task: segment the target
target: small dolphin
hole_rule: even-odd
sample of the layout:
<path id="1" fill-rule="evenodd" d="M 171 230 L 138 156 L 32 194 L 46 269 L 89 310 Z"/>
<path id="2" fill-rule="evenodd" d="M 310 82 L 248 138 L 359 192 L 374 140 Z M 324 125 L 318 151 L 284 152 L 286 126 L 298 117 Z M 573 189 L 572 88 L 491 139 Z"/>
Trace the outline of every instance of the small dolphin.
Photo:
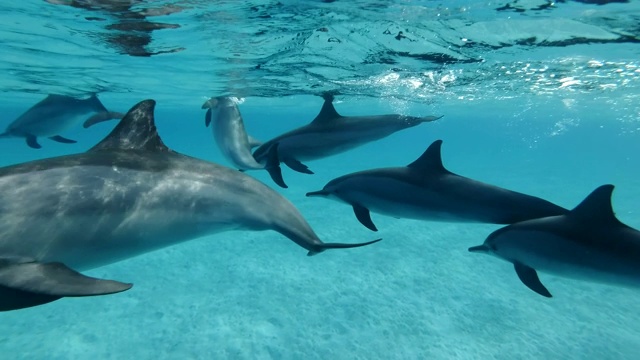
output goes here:
<path id="1" fill-rule="evenodd" d="M 575 208 L 566 214 L 562 215 L 530 220 L 510 225 L 497 230 L 488 236 L 483 245 L 472 247 L 468 251 L 490 254 L 514 264 L 515 270 L 520 280 L 533 291 L 545 297 L 553 296 L 539 280 L 537 271 L 575 279 L 636 288 L 640 287 L 640 232 L 620 222 L 614 214 L 611 203 L 614 185 L 603 185 L 596 189 Z"/>
<path id="2" fill-rule="evenodd" d="M 441 154 L 442 140 L 437 140 L 414 162 L 404 167 L 374 169 L 350 174 L 332 180 L 322 190 L 308 193 L 305 196 L 322 196 L 344 202 L 352 206 L 357 219 L 370 230 L 378 231 L 370 216 L 370 211 L 400 218 L 457 222 L 475 222 L 501 224 L 507 224 L 535 218 L 564 214 L 567 210 L 543 199 L 505 189 L 463 177 L 446 170 L 442 163 Z"/>
<path id="3" fill-rule="evenodd" d="M 63 143 L 76 143 L 76 141 L 60 136 L 60 133 L 76 124 L 80 117 L 93 113 L 103 113 L 115 115 L 120 113 L 110 113 L 99 100 L 94 93 L 88 99 L 78 99 L 73 97 L 62 95 L 50 95 L 29 109 L 8 126 L 5 132 L 0 135 L 0 137 L 24 137 L 28 146 L 37 149 L 42 147 L 37 141 L 37 137 L 47 137 L 55 141 Z"/>
<path id="4" fill-rule="evenodd" d="M 269 154 L 265 165 L 258 163 L 253 157 L 251 153 L 251 149 L 261 145 L 261 142 L 248 135 L 245 129 L 243 120 L 238 107 L 237 101 L 229 97 L 218 97 L 209 99 L 203 104 L 202 108 L 208 108 L 205 118 L 205 124 L 207 127 L 213 122 L 212 130 L 215 141 L 223 155 L 241 171 L 263 169 L 267 170 L 275 183 L 284 188 L 288 188 L 282 177 L 280 165 L 277 152 L 278 144 L 276 143 L 270 147 Z"/>
<path id="5" fill-rule="evenodd" d="M 253 156 L 259 163 L 265 163 L 272 145 L 278 143 L 278 159 L 294 170 L 302 173 L 313 174 L 301 161 L 312 160 L 326 157 L 347 151 L 373 141 L 381 139 L 401 130 L 416 126 L 422 123 L 434 121 L 443 116 L 434 116 L 418 117 L 399 115 L 355 116 L 342 116 L 333 108 L 333 95 L 324 95 L 325 100 L 321 111 L 311 123 L 281 135 L 263 144 L 254 151 Z"/>
<path id="6" fill-rule="evenodd" d="M 105 139 L 85 153 L 46 159 L 0 168 L 0 192 L 3 197 L 0 203 L 0 310 L 5 311 L 44 304 L 65 297 L 110 294 L 130 289 L 131 284 L 87 277 L 76 271 L 99 267 L 185 241 L 230 230 L 275 230 L 309 251 L 309 255 L 336 248 L 352 248 L 370 244 L 380 240 L 357 244 L 323 243 L 291 202 L 269 187 L 243 173 L 229 168 L 176 153 L 165 146 L 157 133 L 153 113 L 156 101 L 146 100 L 133 107 Z"/>

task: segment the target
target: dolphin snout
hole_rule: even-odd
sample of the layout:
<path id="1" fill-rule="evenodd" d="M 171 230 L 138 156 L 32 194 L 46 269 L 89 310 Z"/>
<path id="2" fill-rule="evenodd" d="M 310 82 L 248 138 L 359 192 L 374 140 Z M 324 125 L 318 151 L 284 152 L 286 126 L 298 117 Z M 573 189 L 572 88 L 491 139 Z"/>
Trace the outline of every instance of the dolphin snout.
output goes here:
<path id="1" fill-rule="evenodd" d="M 330 192 L 325 190 L 321 190 L 317 191 L 311 192 L 306 193 L 307 198 L 308 197 L 319 196 L 329 196 L 330 194 Z"/>
<path id="2" fill-rule="evenodd" d="M 218 104 L 218 100 L 214 98 L 211 98 L 204 103 L 201 108 L 203 109 L 207 109 L 207 108 L 211 109 L 215 108 Z"/>
<path id="3" fill-rule="evenodd" d="M 481 245 L 468 248 L 469 253 L 470 252 L 477 253 L 486 253 L 490 252 L 491 248 L 485 244 L 483 244 Z"/>

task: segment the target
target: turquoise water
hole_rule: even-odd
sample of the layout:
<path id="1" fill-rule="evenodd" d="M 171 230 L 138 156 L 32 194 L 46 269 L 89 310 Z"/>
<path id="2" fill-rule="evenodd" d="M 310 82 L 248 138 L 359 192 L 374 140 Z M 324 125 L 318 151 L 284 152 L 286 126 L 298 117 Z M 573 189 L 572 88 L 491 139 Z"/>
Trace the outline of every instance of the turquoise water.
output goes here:
<path id="1" fill-rule="evenodd" d="M 313 257 L 276 232 L 229 232 L 188 242 L 89 271 L 87 275 L 134 283 L 133 289 L 120 294 L 86 298 L 67 298 L 42 306 L 0 314 L 0 358 L 13 359 L 636 359 L 640 351 L 639 291 L 541 274 L 541 279 L 555 297 L 544 299 L 522 285 L 508 262 L 467 252 L 467 248 L 479 244 L 499 226 L 416 221 L 371 214 L 380 231 L 374 234 L 359 224 L 349 206 L 324 199 L 304 197 L 306 192 L 320 189 L 330 179 L 359 170 L 409 164 L 435 139 L 442 139 L 444 166 L 460 175 L 537 196 L 571 209 L 600 184 L 615 184 L 613 207 L 622 222 L 639 229 L 640 169 L 640 8 L 637 2 L 592 5 L 578 2 L 510 1 L 361 1 L 347 2 L 295 1 L 210 2 L 186 1 L 136 2 L 130 7 L 105 9 L 118 1 L 74 1 L 75 7 L 32 0 L 0 5 L 0 83 L 3 93 L 1 126 L 5 126 L 49 93 L 81 96 L 94 91 L 109 110 L 125 111 L 140 100 L 157 99 L 156 118 L 159 134 L 172 150 L 230 166 L 217 149 L 200 107 L 209 96 L 230 95 L 244 99 L 240 106 L 248 132 L 263 141 L 311 121 L 319 111 L 322 91 L 338 91 L 335 107 L 343 115 L 403 114 L 444 116 L 441 120 L 405 130 L 381 140 L 333 157 L 307 162 L 316 175 L 300 174 L 282 167 L 289 189 L 279 189 L 263 171 L 247 172 L 289 198 L 325 242 L 358 242 L 382 237 L 384 241 L 364 248 L 326 252 Z M 60 144 L 43 138 L 41 150 L 29 149 L 21 138 L 0 140 L 0 166 L 85 151 L 107 135 L 116 122 L 105 122 L 85 130 L 79 124 L 60 135 L 78 140 L 78 144 Z M 149 32 L 143 21 L 176 25 Z M 133 46 L 135 36 L 152 40 L 145 46 Z M 150 14 L 144 20 L 130 14 Z"/>

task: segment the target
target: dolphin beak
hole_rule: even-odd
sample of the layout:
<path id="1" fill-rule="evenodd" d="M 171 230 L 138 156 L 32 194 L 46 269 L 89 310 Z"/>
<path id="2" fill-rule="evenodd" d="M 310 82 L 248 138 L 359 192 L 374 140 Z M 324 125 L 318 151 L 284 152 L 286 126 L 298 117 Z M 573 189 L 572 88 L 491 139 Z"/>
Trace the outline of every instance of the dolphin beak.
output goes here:
<path id="1" fill-rule="evenodd" d="M 476 253 L 487 253 L 491 251 L 490 247 L 484 244 L 481 245 L 472 247 L 471 246 L 468 250 L 469 252 Z"/>
<path id="2" fill-rule="evenodd" d="M 321 196 L 327 196 L 330 194 L 329 192 L 324 190 L 322 190 L 318 191 L 310 192 L 306 193 L 307 198 L 308 197 Z"/>
<path id="3" fill-rule="evenodd" d="M 217 106 L 218 100 L 214 98 L 212 98 L 208 100 L 202 105 L 201 109 L 205 109 L 209 108 L 209 109 L 213 108 Z"/>

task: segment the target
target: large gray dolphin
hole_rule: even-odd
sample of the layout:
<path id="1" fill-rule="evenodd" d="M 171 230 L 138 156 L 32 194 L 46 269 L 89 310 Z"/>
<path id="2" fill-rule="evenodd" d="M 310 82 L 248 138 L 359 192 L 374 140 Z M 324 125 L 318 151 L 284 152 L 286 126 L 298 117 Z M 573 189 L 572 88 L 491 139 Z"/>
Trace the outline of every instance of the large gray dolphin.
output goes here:
<path id="1" fill-rule="evenodd" d="M 188 240 L 230 230 L 275 230 L 308 250 L 310 256 L 328 249 L 360 247 L 380 240 L 359 244 L 323 243 L 295 207 L 286 199 L 266 185 L 239 171 L 176 153 L 165 146 L 156 131 L 153 113 L 156 101 L 146 100 L 133 107 L 106 138 L 86 153 L 46 159 L 0 168 L 0 192 L 3 196 L 0 206 L 0 310 L 11 310 L 43 304 L 68 296 L 85 296 L 107 294 L 127 290 L 132 284 L 90 278 L 76 272 L 105 265 Z"/>
<path id="2" fill-rule="evenodd" d="M 640 287 L 640 232 L 620 222 L 614 214 L 611 203 L 613 185 L 604 185 L 596 189 L 575 208 L 566 214 L 521 222 L 504 227 L 490 234 L 482 245 L 469 248 L 469 251 L 490 254 L 514 264 L 515 270 L 520 280 L 529 288 L 542 296 L 551 297 L 550 293 L 538 278 L 537 271 L 575 279 L 636 288 Z"/>
<path id="3" fill-rule="evenodd" d="M 266 160 L 266 164 L 261 164 L 256 161 L 251 153 L 251 149 L 262 144 L 261 142 L 248 135 L 245 129 L 244 122 L 238 107 L 237 101 L 229 97 L 216 97 L 208 100 L 203 104 L 202 108 L 208 108 L 205 118 L 205 126 L 212 125 L 212 130 L 215 141 L 218 147 L 222 153 L 228 160 L 242 171 L 249 170 L 267 170 L 274 182 L 284 188 L 288 188 L 282 177 L 280 165 L 277 152 L 278 144 L 273 144 L 269 151 L 269 155 Z"/>
<path id="4" fill-rule="evenodd" d="M 374 231 L 378 231 L 370 216 L 370 211 L 400 218 L 457 222 L 475 222 L 501 224 L 507 224 L 540 217 L 564 214 L 567 210 L 540 198 L 512 191 L 457 175 L 445 169 L 442 163 L 441 154 L 442 140 L 437 140 L 414 162 L 405 167 L 383 168 L 352 173 L 330 181 L 323 190 L 307 193 L 307 196 L 322 196 L 344 202 L 352 206 L 357 219 L 365 226 Z"/>
<path id="5" fill-rule="evenodd" d="M 28 146 L 38 149 L 42 147 L 37 140 L 38 137 L 47 137 L 55 141 L 63 143 L 76 143 L 76 141 L 60 136 L 60 133 L 78 123 L 81 117 L 94 113 L 103 114 L 102 117 L 106 114 L 108 119 L 123 115 L 119 113 L 109 112 L 100 101 L 95 94 L 86 99 L 80 99 L 64 95 L 56 95 L 52 94 L 33 106 L 20 116 L 7 127 L 4 133 L 0 134 L 0 137 L 24 137 Z"/>
<path id="6" fill-rule="evenodd" d="M 350 150 L 376 140 L 381 139 L 401 130 L 416 126 L 422 123 L 434 121 L 442 117 L 438 116 L 415 117 L 395 114 L 391 115 L 361 116 L 342 116 L 333 108 L 333 95 L 324 95 L 325 100 L 320 112 L 311 123 L 276 137 L 263 144 L 254 151 L 253 156 L 259 163 L 266 163 L 272 145 L 278 143 L 278 158 L 293 170 L 304 173 L 313 174 L 301 161 L 312 160 L 326 157 Z"/>

